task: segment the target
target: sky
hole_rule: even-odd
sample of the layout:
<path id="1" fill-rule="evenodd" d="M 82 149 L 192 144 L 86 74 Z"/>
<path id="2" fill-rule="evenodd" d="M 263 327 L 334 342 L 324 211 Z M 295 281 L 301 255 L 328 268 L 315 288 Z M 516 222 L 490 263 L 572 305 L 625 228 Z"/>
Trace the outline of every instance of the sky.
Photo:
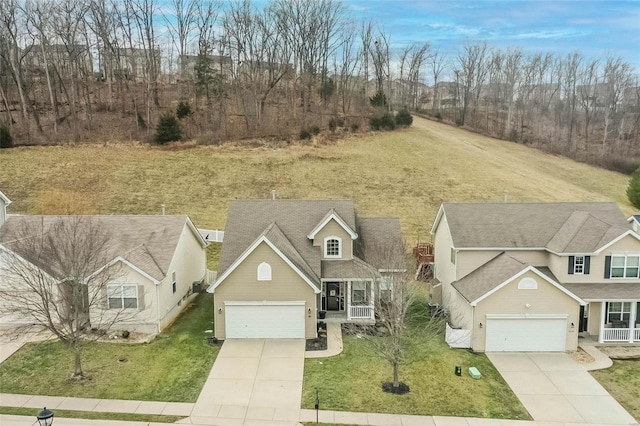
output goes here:
<path id="1" fill-rule="evenodd" d="M 382 25 L 391 35 L 392 46 L 398 47 L 415 42 L 429 41 L 434 50 L 445 52 L 451 57 L 468 41 L 472 43 L 486 41 L 489 46 L 498 48 L 519 47 L 528 53 L 556 53 L 562 55 L 578 51 L 588 58 L 604 57 L 608 52 L 621 57 L 635 67 L 635 73 L 640 73 L 640 0 L 628 1 L 614 0 L 386 0 L 343 0 L 352 17 L 370 19 Z"/>

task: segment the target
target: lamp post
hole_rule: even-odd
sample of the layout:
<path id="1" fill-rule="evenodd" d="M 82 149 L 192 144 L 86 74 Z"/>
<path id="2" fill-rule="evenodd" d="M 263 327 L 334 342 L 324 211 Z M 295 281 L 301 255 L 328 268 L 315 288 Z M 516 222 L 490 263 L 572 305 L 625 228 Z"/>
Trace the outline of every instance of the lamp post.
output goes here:
<path id="1" fill-rule="evenodd" d="M 37 421 L 40 426 L 48 426 L 52 425 L 54 416 L 54 412 L 44 407 L 44 408 L 37 416 Z"/>

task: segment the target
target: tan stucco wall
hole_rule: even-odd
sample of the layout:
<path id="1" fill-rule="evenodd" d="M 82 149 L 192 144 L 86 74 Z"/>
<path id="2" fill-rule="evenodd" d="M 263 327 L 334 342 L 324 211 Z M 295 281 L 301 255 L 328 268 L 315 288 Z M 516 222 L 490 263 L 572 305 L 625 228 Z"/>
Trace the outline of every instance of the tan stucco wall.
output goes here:
<path id="1" fill-rule="evenodd" d="M 590 273 L 586 275 L 578 275 L 568 274 L 568 256 L 560 256 L 550 255 L 550 268 L 556 276 L 562 282 L 594 282 L 598 283 L 607 282 L 629 282 L 631 279 L 604 279 L 605 257 L 611 255 L 640 254 L 640 241 L 630 235 L 625 237 L 597 255 L 591 255 L 590 266 Z M 640 286 L 640 280 L 634 280 L 638 282 Z"/>
<path id="2" fill-rule="evenodd" d="M 217 338 L 225 339 L 225 312 L 224 301 L 305 301 L 305 328 L 306 338 L 316 338 L 317 297 L 312 288 L 263 241 L 214 291 L 214 310 L 215 332 Z M 257 281 L 257 266 L 263 262 L 269 263 L 272 270 L 272 281 Z M 307 309 L 311 307 L 311 314 Z"/>
<path id="3" fill-rule="evenodd" d="M 571 351 L 577 348 L 578 325 L 579 311 L 580 307 L 579 303 L 533 272 L 527 272 L 506 285 L 502 288 L 478 303 L 476 307 L 473 327 L 472 344 L 473 349 L 477 351 L 484 351 L 485 347 L 486 328 L 479 328 L 479 322 L 486 324 L 486 314 L 495 314 L 533 315 L 542 314 L 567 314 L 567 333 L 566 350 Z M 524 290 L 518 289 L 518 283 L 525 277 L 534 279 L 538 283 L 538 288 L 534 290 Z M 571 323 L 575 324 L 573 329 Z M 529 304 L 529 309 L 525 306 Z"/>
<path id="4" fill-rule="evenodd" d="M 342 250 L 340 259 L 334 258 L 328 260 L 351 260 L 353 257 L 353 242 L 350 235 L 334 220 L 332 219 L 321 229 L 316 234 L 313 241 L 313 245 L 319 247 L 324 259 L 324 238 L 331 236 L 336 236 L 342 239 Z"/>
<path id="5" fill-rule="evenodd" d="M 103 289 L 100 296 L 101 302 L 93 307 L 90 312 L 90 318 L 92 327 L 98 327 L 102 328 L 99 324 L 107 324 L 113 322 L 113 318 L 118 317 L 117 321 L 112 325 L 112 331 L 122 330 L 137 331 L 145 333 L 158 333 L 157 310 L 157 289 L 155 284 L 146 277 L 133 269 L 121 263 L 114 265 L 117 269 L 111 282 L 114 284 L 138 284 L 139 309 L 107 309 L 107 296 L 106 289 Z"/>
<path id="6" fill-rule="evenodd" d="M 206 266 L 206 249 L 202 247 L 200 241 L 189 227 L 185 224 L 173 258 L 168 269 L 166 278 L 162 281 L 158 287 L 159 297 L 159 308 L 160 328 L 163 329 L 174 321 L 179 314 L 194 296 L 186 297 L 187 293 L 191 290 L 193 281 L 198 281 L 204 277 Z M 172 272 L 176 270 L 176 293 L 172 292 Z"/>

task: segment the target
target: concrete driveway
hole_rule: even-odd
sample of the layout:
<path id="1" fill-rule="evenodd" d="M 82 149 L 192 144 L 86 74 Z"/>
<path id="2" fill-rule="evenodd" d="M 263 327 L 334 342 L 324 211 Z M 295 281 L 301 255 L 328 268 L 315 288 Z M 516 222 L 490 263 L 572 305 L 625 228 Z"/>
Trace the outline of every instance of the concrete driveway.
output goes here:
<path id="1" fill-rule="evenodd" d="M 532 416 L 536 422 L 583 423 L 617 425 L 638 424 L 635 420 L 585 369 L 568 355 L 563 353 L 487 353 L 488 357 Z"/>
<path id="2" fill-rule="evenodd" d="M 224 343 L 192 412 L 191 416 L 193 423 L 198 423 L 198 418 L 216 418 L 221 424 L 230 425 L 266 421 L 275 424 L 297 424 L 300 412 L 304 364 L 305 343 L 304 339 L 228 339 Z"/>

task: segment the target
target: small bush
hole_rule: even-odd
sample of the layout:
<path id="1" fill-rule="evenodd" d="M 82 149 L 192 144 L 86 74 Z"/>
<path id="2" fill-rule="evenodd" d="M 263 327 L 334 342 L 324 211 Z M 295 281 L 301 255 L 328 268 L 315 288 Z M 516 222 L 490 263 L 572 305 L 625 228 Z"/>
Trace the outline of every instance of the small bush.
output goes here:
<path id="1" fill-rule="evenodd" d="M 440 112 L 438 112 L 435 114 L 435 118 L 439 121 L 443 120 L 442 119 L 442 116 Z"/>
<path id="2" fill-rule="evenodd" d="M 357 123 L 353 123 L 350 128 L 353 133 L 354 131 L 354 133 L 359 131 L 360 125 Z"/>
<path id="3" fill-rule="evenodd" d="M 157 144 L 162 144 L 173 141 L 177 141 L 181 139 L 182 135 L 180 125 L 178 121 L 174 115 L 170 114 L 166 114 L 161 117 L 159 121 L 156 129 L 155 140 Z"/>
<path id="4" fill-rule="evenodd" d="M 329 128 L 333 133 L 338 128 L 336 127 L 340 127 L 344 126 L 344 120 L 338 117 L 334 117 L 329 120 Z"/>
<path id="5" fill-rule="evenodd" d="M 299 135 L 299 139 L 302 140 L 307 140 L 311 139 L 312 135 L 312 134 L 308 129 L 304 128 L 300 130 Z"/>
<path id="6" fill-rule="evenodd" d="M 9 128 L 3 126 L 1 127 L 0 128 L 0 148 L 12 148 L 13 146 L 13 141 Z"/>
<path id="7" fill-rule="evenodd" d="M 396 124 L 400 127 L 410 127 L 413 121 L 413 117 L 412 116 L 406 108 L 404 108 L 398 112 L 395 118 L 395 120 Z"/>
<path id="8" fill-rule="evenodd" d="M 182 119 L 189 116 L 193 113 L 191 108 L 188 102 L 181 101 L 178 105 L 176 109 L 176 115 L 178 119 Z"/>
<path id="9" fill-rule="evenodd" d="M 630 178 L 628 187 L 626 192 L 629 202 L 636 208 L 640 209 L 640 167 L 634 171 Z"/>
<path id="10" fill-rule="evenodd" d="M 315 125 L 309 128 L 309 131 L 314 135 L 318 135 L 320 133 L 320 129 L 319 126 Z"/>
<path id="11" fill-rule="evenodd" d="M 371 98 L 370 99 L 370 103 L 372 106 L 376 106 L 383 107 L 387 105 L 387 98 L 383 91 L 379 91 Z"/>
<path id="12" fill-rule="evenodd" d="M 386 113 L 380 117 L 372 117 L 369 122 L 371 130 L 394 130 L 396 127 L 396 123 L 395 119 L 393 115 L 389 113 Z"/>

